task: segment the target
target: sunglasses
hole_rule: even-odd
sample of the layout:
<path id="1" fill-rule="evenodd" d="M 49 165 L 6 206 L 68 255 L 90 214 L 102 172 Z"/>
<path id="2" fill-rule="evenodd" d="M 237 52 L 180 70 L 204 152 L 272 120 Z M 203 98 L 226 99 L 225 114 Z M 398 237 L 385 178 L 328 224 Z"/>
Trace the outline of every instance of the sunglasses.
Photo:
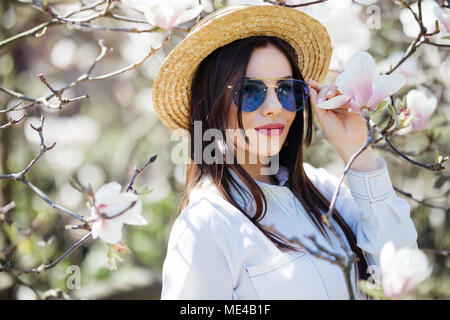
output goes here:
<path id="1" fill-rule="evenodd" d="M 233 89 L 233 98 L 234 102 L 238 107 L 240 103 L 239 100 L 242 96 L 242 110 L 245 112 L 252 112 L 257 110 L 265 102 L 268 87 L 272 87 L 276 88 L 277 97 L 282 106 L 287 110 L 293 112 L 297 112 L 305 107 L 309 96 L 309 87 L 305 81 L 296 79 L 272 79 L 253 78 L 236 81 L 233 85 L 228 85 L 228 89 Z M 262 80 L 279 80 L 277 85 L 271 85 L 267 86 Z"/>

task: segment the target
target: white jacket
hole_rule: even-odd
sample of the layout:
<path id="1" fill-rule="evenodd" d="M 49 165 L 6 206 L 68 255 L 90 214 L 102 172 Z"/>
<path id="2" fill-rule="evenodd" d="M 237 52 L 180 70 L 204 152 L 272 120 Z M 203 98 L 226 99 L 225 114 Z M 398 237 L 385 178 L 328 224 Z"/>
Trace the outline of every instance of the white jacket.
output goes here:
<path id="1" fill-rule="evenodd" d="M 168 242 L 167 254 L 163 265 L 161 299 L 350 299 L 343 272 L 338 266 L 305 252 L 284 252 L 278 249 L 256 226 L 235 207 L 224 199 L 209 179 L 205 179 L 191 192 L 188 205 L 179 215 L 173 225 Z M 407 201 L 397 196 L 392 186 L 385 160 L 377 156 L 379 169 L 369 172 L 358 172 L 351 169 L 347 175 L 348 187 L 343 183 L 335 206 L 355 234 L 358 247 L 362 249 L 369 265 L 379 266 L 379 253 L 385 242 L 391 239 L 397 248 L 407 246 L 417 248 L 417 232 L 410 217 L 410 206 Z M 281 165 L 277 177 L 279 186 L 256 181 L 266 195 L 268 206 L 267 215 L 259 222 L 266 226 L 271 226 L 288 238 L 296 237 L 311 248 L 316 247 L 302 235 L 316 235 L 317 242 L 332 251 L 343 254 L 337 238 L 326 228 L 333 244 L 333 248 L 320 233 L 291 191 L 284 185 L 288 178 L 287 168 Z M 322 168 L 316 168 L 304 162 L 305 173 L 329 201 L 339 181 L 337 177 Z M 352 271 L 353 287 L 357 299 L 363 299 L 362 293 L 357 289 L 355 267 Z M 334 220 L 335 226 L 347 243 L 345 235 Z M 248 190 L 235 173 L 231 171 L 236 180 Z M 237 197 L 238 202 L 245 204 L 244 199 Z"/>

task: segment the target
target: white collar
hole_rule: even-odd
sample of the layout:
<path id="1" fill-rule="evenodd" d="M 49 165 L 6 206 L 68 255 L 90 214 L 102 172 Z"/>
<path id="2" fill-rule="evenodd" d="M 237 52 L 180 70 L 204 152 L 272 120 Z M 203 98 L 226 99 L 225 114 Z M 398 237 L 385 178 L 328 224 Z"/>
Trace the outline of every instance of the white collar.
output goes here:
<path id="1" fill-rule="evenodd" d="M 263 182 L 262 181 L 254 180 L 261 189 L 266 195 L 271 194 L 275 194 L 281 197 L 284 193 L 283 189 L 288 187 L 284 186 L 288 179 L 288 175 L 289 173 L 287 168 L 279 164 L 279 171 L 275 174 L 278 184 L 279 185 L 274 185 Z M 239 177 L 233 170 L 229 169 L 229 171 L 234 178 L 245 191 L 243 193 L 241 190 L 237 191 L 237 189 L 232 185 L 230 186 L 233 197 L 241 206 L 246 208 L 245 210 L 250 213 L 255 210 L 254 206 L 252 209 L 253 198 L 248 188 Z"/>

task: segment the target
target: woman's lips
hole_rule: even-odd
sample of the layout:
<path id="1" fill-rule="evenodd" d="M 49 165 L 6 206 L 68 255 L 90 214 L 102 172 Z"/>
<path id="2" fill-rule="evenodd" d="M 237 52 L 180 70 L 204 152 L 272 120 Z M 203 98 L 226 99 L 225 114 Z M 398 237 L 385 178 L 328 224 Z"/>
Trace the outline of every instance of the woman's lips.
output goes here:
<path id="1" fill-rule="evenodd" d="M 281 127 L 277 128 L 259 128 L 261 129 L 256 128 L 256 130 L 260 133 L 262 133 L 268 136 L 277 136 L 281 135 L 284 129 L 284 127 Z"/>

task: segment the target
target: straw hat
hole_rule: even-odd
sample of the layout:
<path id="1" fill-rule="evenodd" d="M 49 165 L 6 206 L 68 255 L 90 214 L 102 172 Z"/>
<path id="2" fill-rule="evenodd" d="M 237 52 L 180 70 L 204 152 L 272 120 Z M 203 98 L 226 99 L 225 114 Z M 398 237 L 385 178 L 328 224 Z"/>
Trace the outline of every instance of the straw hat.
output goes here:
<path id="1" fill-rule="evenodd" d="M 312 79 L 321 82 L 327 74 L 332 52 L 330 38 L 326 29 L 320 22 L 301 11 L 292 8 L 270 5 L 236 5 L 222 8 L 210 14 L 193 26 L 187 36 L 173 48 L 161 65 L 154 80 L 152 91 L 152 100 L 157 117 L 162 121 L 165 126 L 172 130 L 189 128 L 189 118 L 191 81 L 198 65 L 205 58 L 216 49 L 236 40 L 259 35 L 276 36 L 290 43 L 297 53 L 299 66 L 304 79 Z M 186 130 L 178 130 L 177 134 L 185 136 Z"/>

